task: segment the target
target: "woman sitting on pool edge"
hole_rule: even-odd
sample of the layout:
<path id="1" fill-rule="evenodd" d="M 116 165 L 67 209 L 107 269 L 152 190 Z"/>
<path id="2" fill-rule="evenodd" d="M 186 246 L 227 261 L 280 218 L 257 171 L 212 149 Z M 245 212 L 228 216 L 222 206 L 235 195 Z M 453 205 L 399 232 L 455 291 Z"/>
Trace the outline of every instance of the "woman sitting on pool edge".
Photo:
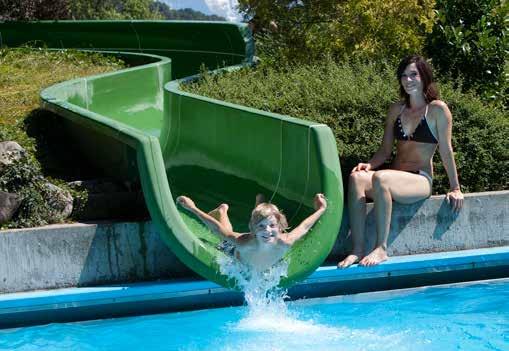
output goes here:
<path id="1" fill-rule="evenodd" d="M 177 197 L 177 203 L 194 214 L 215 233 L 220 235 L 233 244 L 234 256 L 241 262 L 253 269 L 263 271 L 271 267 L 279 261 L 293 244 L 306 235 L 311 228 L 319 219 L 327 208 L 327 202 L 323 194 L 316 194 L 314 200 L 315 212 L 302 221 L 297 227 L 287 233 L 288 226 L 286 218 L 282 212 L 273 204 L 264 202 L 261 195 L 256 196 L 256 203 L 249 222 L 249 233 L 240 233 L 234 232 L 228 216 L 228 204 L 222 204 L 212 211 L 207 213 L 198 208 L 190 197 L 182 196 Z"/>
<path id="2" fill-rule="evenodd" d="M 397 72 L 402 101 L 393 104 L 389 109 L 385 124 L 382 146 L 367 163 L 359 163 L 350 174 L 348 194 L 348 206 L 353 248 L 353 252 L 338 264 L 338 268 L 345 268 L 355 263 L 365 266 L 377 265 L 387 259 L 387 240 L 389 234 L 393 200 L 400 203 L 409 204 L 428 198 L 432 193 L 432 158 L 437 146 L 450 183 L 450 190 L 445 197 L 455 212 L 459 211 L 463 204 L 463 196 L 461 192 L 451 143 L 452 123 L 451 113 L 446 104 L 439 99 L 438 89 L 433 81 L 433 74 L 430 66 L 422 56 L 413 55 L 403 59 L 400 63 Z M 364 239 L 366 216 L 366 198 L 373 199 L 374 205 L 377 237 L 375 249 L 364 257 Z M 393 144 L 396 138 L 396 155 L 389 168 L 378 170 L 391 155 Z"/>

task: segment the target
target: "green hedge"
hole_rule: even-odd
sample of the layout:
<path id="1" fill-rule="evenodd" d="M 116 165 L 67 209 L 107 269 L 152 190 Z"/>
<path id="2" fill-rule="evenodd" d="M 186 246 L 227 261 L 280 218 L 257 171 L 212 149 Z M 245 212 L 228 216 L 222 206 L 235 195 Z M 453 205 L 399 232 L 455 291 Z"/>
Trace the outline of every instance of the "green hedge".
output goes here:
<path id="1" fill-rule="evenodd" d="M 245 69 L 220 75 L 205 74 L 201 81 L 182 87 L 190 92 L 230 102 L 327 124 L 333 131 L 336 138 L 343 174 L 348 175 L 353 167 L 359 162 L 368 160 L 381 144 L 384 120 L 389 105 L 398 99 L 398 88 L 393 65 L 354 62 L 340 65 L 329 59 L 321 63 L 297 67 L 281 67 L 277 68 L 261 65 L 254 69 Z M 464 191 L 468 192 L 507 189 L 508 157 L 509 124 L 504 111 L 494 106 L 485 105 L 478 97 L 462 92 L 448 84 L 441 84 L 443 100 L 447 102 L 453 114 L 453 141 L 460 178 Z M 435 174 L 434 193 L 444 193 L 449 187 L 447 177 L 444 172 L 437 152 L 435 159 Z"/>

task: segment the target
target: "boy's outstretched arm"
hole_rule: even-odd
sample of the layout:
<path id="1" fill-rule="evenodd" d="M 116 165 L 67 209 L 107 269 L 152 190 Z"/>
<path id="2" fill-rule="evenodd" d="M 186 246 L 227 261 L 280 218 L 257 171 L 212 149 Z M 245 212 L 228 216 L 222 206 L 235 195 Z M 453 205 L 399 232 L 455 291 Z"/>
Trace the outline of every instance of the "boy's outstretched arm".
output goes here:
<path id="1" fill-rule="evenodd" d="M 281 238 L 285 243 L 290 246 L 307 234 L 311 228 L 319 219 L 325 211 L 327 207 L 327 202 L 325 196 L 320 193 L 316 194 L 314 200 L 315 212 L 308 217 L 304 220 L 285 237 L 287 238 Z"/>
<path id="2" fill-rule="evenodd" d="M 224 226 L 216 219 L 207 213 L 198 208 L 195 204 L 193 200 L 188 197 L 184 196 L 180 196 L 176 198 L 176 202 L 186 209 L 193 213 L 203 222 L 213 230 L 222 235 L 228 238 L 238 238 L 241 234 L 233 232 Z"/>

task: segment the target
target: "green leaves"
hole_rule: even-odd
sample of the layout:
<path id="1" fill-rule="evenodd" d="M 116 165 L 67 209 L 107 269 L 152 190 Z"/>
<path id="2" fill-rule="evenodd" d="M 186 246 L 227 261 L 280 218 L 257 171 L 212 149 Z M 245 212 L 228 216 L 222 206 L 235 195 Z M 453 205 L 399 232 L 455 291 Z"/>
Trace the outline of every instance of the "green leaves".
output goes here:
<path id="1" fill-rule="evenodd" d="M 163 19 L 162 15 L 158 11 L 151 0 L 64 0 L 3 0 L 0 12 L 0 19 L 13 20 L 40 20 L 63 19 Z"/>
<path id="2" fill-rule="evenodd" d="M 475 90 L 486 101 L 495 100 L 502 106 L 507 106 L 508 99 L 507 94 L 509 87 L 505 76 L 507 55 L 509 48 L 509 42 L 507 38 L 507 26 L 508 8 L 506 0 L 437 0 L 437 20 L 432 32 L 427 38 L 426 49 L 434 64 L 441 74 L 452 78 L 461 77 L 465 89 Z"/>
<path id="3" fill-rule="evenodd" d="M 389 60 L 399 59 L 404 55 L 421 51 L 425 34 L 431 31 L 435 14 L 433 10 L 434 0 L 387 0 L 383 1 L 365 0 L 352 0 L 334 1 L 330 0 L 312 1 L 277 1 L 239 0 L 239 9 L 246 14 L 248 18 L 253 18 L 258 36 L 259 52 L 263 58 L 273 59 L 277 57 L 293 62 L 308 62 L 312 60 L 319 60 L 328 55 L 342 59 L 348 57 Z M 277 24 L 277 30 L 271 24 Z"/>

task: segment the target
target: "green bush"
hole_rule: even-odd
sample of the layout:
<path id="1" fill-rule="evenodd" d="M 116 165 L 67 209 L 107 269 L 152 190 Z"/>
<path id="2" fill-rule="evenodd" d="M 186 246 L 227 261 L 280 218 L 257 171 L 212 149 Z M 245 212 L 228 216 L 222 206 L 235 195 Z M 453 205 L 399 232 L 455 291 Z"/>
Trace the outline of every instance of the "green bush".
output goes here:
<path id="1" fill-rule="evenodd" d="M 48 219 L 50 216 L 50 209 L 42 191 L 44 180 L 38 162 L 26 153 L 21 159 L 8 166 L 0 175 L 0 191 L 3 191 L 18 194 L 22 199 L 20 207 L 11 221 L 5 227 L 21 227 L 38 226 L 48 224 Z M 2 140 L 5 135 L 4 133 L 0 133 Z"/>
<path id="2" fill-rule="evenodd" d="M 194 93 L 230 102 L 327 124 L 334 132 L 344 177 L 359 162 L 368 160 L 378 148 L 382 139 L 384 122 L 387 110 L 391 103 L 398 100 L 398 87 L 395 78 L 395 67 L 390 64 L 353 63 L 340 65 L 329 59 L 321 63 L 291 68 L 287 66 L 276 68 L 262 65 L 254 69 L 244 69 L 222 75 L 204 74 L 204 79 L 183 88 Z M 506 174 L 509 174 L 507 141 L 509 137 L 508 122 L 503 110 L 494 106 L 486 106 L 475 96 L 462 93 L 448 84 L 442 84 L 444 100 L 449 104 L 453 114 L 453 141 L 461 184 L 466 192 L 507 189 Z M 437 155 L 435 165 L 435 175 L 434 192 L 443 193 L 449 189 L 447 177 Z"/>
<path id="3" fill-rule="evenodd" d="M 509 89 L 506 65 L 506 60 L 509 47 L 509 40 L 507 36 L 508 4 L 506 0 L 437 0 L 437 20 L 426 42 L 426 51 L 436 67 L 443 76 L 448 76 L 453 79 L 460 77 L 465 89 L 475 89 L 486 100 L 498 100 L 503 106 L 507 106 Z"/>

